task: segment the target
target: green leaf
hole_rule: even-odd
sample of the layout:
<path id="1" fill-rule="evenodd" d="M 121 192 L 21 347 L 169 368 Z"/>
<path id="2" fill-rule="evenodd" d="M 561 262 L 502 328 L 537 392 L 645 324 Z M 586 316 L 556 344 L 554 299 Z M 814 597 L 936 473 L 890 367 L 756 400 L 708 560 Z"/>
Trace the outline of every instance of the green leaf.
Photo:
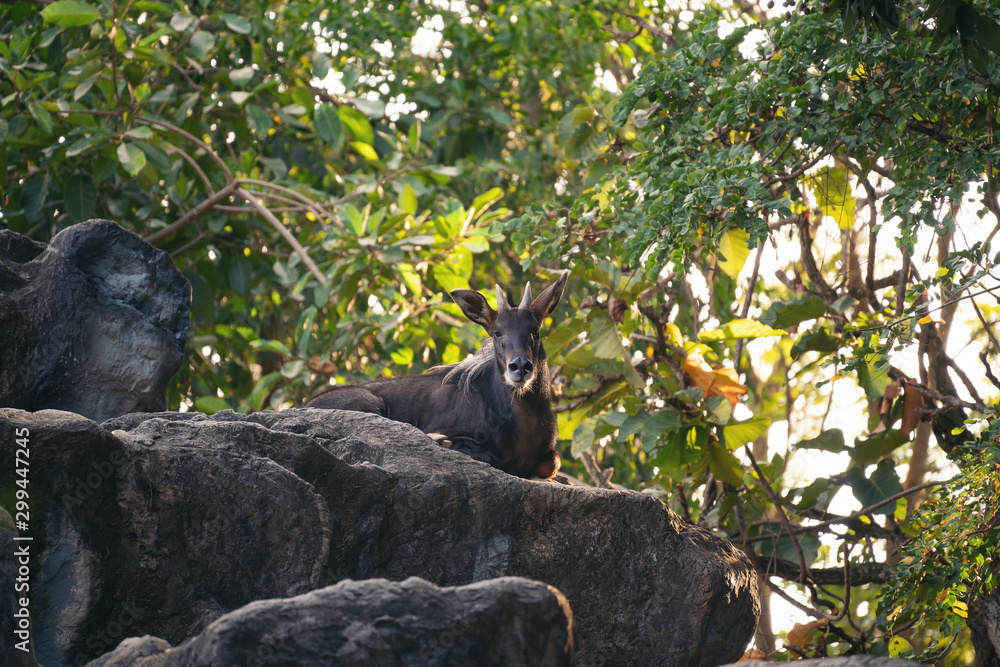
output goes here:
<path id="1" fill-rule="evenodd" d="M 590 340 L 593 351 L 596 356 L 606 359 L 617 358 L 623 362 L 623 372 L 626 379 L 633 387 L 639 389 L 643 388 L 644 384 L 631 362 L 630 355 L 624 346 L 613 320 L 603 311 L 597 311 L 591 322 Z"/>
<path id="2" fill-rule="evenodd" d="M 704 401 L 709 411 L 707 418 L 708 422 L 721 426 L 726 424 L 729 420 L 732 414 L 733 406 L 731 401 L 724 396 L 711 396 Z"/>
<path id="3" fill-rule="evenodd" d="M 414 351 L 410 348 L 400 348 L 400 349 L 389 353 L 394 363 L 403 367 L 409 367 L 413 360 L 414 356 Z"/>
<path id="4" fill-rule="evenodd" d="M 215 37 L 209 32 L 202 30 L 198 30 L 193 33 L 188 42 L 197 60 L 202 61 L 206 59 L 211 52 L 215 45 Z"/>
<path id="5" fill-rule="evenodd" d="M 374 136 L 372 127 L 368 119 L 361 113 L 355 109 L 345 105 L 341 105 L 338 109 L 338 114 L 342 123 L 356 140 L 372 145 L 374 142 Z"/>
<path id="6" fill-rule="evenodd" d="M 801 511 L 806 510 L 817 506 L 821 509 L 825 509 L 830 499 L 830 484 L 828 479 L 824 478 L 820 478 L 815 480 L 802 490 L 801 497 L 795 508 Z"/>
<path id="7" fill-rule="evenodd" d="M 411 214 L 415 214 L 417 210 L 418 202 L 415 192 L 409 184 L 405 184 L 403 190 L 399 196 L 399 204 L 401 209 L 407 213 Z"/>
<path id="8" fill-rule="evenodd" d="M 171 167 L 171 162 L 169 156 L 163 149 L 156 145 L 143 140 L 137 140 L 133 143 L 140 148 L 146 156 L 150 164 L 163 171 L 168 171 Z"/>
<path id="9" fill-rule="evenodd" d="M 979 22 L 980 17 L 978 11 L 973 5 L 966 3 L 962 3 L 956 8 L 955 15 L 955 24 L 961 37 L 970 40 L 976 39 Z"/>
<path id="10" fill-rule="evenodd" d="M 375 120 L 380 120 L 385 114 L 385 103 L 379 100 L 372 100 L 367 98 L 359 97 L 351 101 L 354 107 L 368 118 Z"/>
<path id="11" fill-rule="evenodd" d="M 91 219 L 97 203 L 97 190 L 91 176 L 87 174 L 76 173 L 69 177 L 65 185 L 63 196 L 63 203 L 68 214 L 73 221 L 78 223 Z"/>
<path id="12" fill-rule="evenodd" d="M 774 328 L 752 319 L 736 319 L 726 323 L 723 327 L 713 330 L 699 332 L 699 340 L 704 342 L 740 339 L 749 339 L 772 336 L 779 336 L 785 334 L 784 330 Z"/>
<path id="13" fill-rule="evenodd" d="M 249 20 L 241 16 L 227 13 L 222 15 L 227 26 L 234 32 L 241 34 L 248 34 L 251 32 L 252 26 Z"/>
<path id="14" fill-rule="evenodd" d="M 137 146 L 130 143 L 121 143 L 117 150 L 117 155 L 120 162 L 125 169 L 130 175 L 135 176 L 141 171 L 146 164 L 146 154 Z"/>
<path id="15" fill-rule="evenodd" d="M 177 32 L 180 33 L 186 32 L 189 27 L 196 21 L 196 17 L 190 15 L 178 14 L 174 14 L 170 22 L 170 27 Z"/>
<path id="16" fill-rule="evenodd" d="M 856 438 L 854 447 L 850 452 L 851 458 L 862 466 L 866 466 L 877 461 L 907 443 L 910 439 L 907 434 L 895 429 L 890 429 L 873 435 L 865 439 Z"/>
<path id="17" fill-rule="evenodd" d="M 858 383 L 865 391 L 868 400 L 873 401 L 881 398 L 892 381 L 888 374 L 888 364 L 881 370 L 877 370 L 884 361 L 884 358 L 872 356 L 875 360 L 869 360 L 865 365 L 858 368 Z"/>
<path id="18" fill-rule="evenodd" d="M 100 15 L 99 9 L 87 3 L 77 0 L 58 0 L 42 9 L 41 15 L 46 22 L 55 24 L 64 27 L 71 27 L 87 25 L 99 19 Z"/>
<path id="19" fill-rule="evenodd" d="M 584 421 L 577 426 L 574 430 L 572 438 L 571 453 L 578 458 L 582 453 L 591 449 L 595 443 L 596 437 L 595 430 L 597 426 L 597 420 L 592 418 Z"/>
<path id="20" fill-rule="evenodd" d="M 133 94 L 134 99 L 137 104 L 142 102 L 150 96 L 151 90 L 149 83 L 143 82 L 134 89 Z"/>
<path id="21" fill-rule="evenodd" d="M 420 120 L 415 120 L 408 130 L 408 142 L 411 152 L 416 153 L 420 146 L 421 126 Z"/>
<path id="22" fill-rule="evenodd" d="M 795 546 L 795 541 L 789 537 L 780 523 L 774 522 L 761 527 L 759 535 L 774 535 L 775 539 L 771 541 L 760 541 L 758 547 L 760 555 L 766 558 L 772 556 L 798 564 L 799 560 L 798 551 Z M 818 559 L 821 543 L 817 537 L 807 534 L 797 536 L 798 545 L 802 552 L 806 567 L 810 566 Z"/>
<path id="23" fill-rule="evenodd" d="M 278 180 L 285 178 L 289 171 L 287 164 L 280 158 L 270 158 L 262 156 L 258 158 L 274 175 Z"/>
<path id="24" fill-rule="evenodd" d="M 866 478 L 862 467 L 853 467 L 848 469 L 845 476 L 848 484 L 851 488 L 857 500 L 865 507 L 875 504 L 903 491 L 903 488 L 895 469 L 895 463 L 888 458 L 879 462 L 870 478 Z M 877 515 L 892 515 L 895 511 L 895 503 L 889 503 L 871 512 Z"/>
<path id="25" fill-rule="evenodd" d="M 835 352 L 839 350 L 842 342 L 840 337 L 833 335 L 828 327 L 818 324 L 810 330 L 800 336 L 790 350 L 790 354 L 793 359 L 796 359 L 807 351 L 815 351 L 827 353 L 831 352 Z"/>
<path id="26" fill-rule="evenodd" d="M 47 198 L 50 185 L 50 177 L 47 171 L 42 175 L 36 176 L 25 183 L 22 190 L 22 204 L 25 218 L 30 222 L 34 222 L 39 218 L 44 204 Z"/>
<path id="27" fill-rule="evenodd" d="M 4 143 L 8 134 L 9 127 L 9 123 L 6 119 L 0 118 L 0 143 Z"/>
<path id="28" fill-rule="evenodd" d="M 497 187 L 495 187 L 476 197 L 472 203 L 471 209 L 475 209 L 478 213 L 486 209 L 488 206 L 502 198 L 504 193 L 502 189 Z"/>
<path id="29" fill-rule="evenodd" d="M 642 424 L 632 423 L 633 427 L 641 428 L 641 437 L 644 449 L 648 452 L 654 448 L 655 444 L 666 432 L 681 427 L 681 422 L 678 412 L 672 408 L 664 408 L 654 413 L 646 415 Z"/>
<path id="30" fill-rule="evenodd" d="M 731 228 L 724 233 L 719 242 L 717 254 L 719 258 L 719 267 L 730 277 L 735 278 L 739 275 L 750 253 L 748 245 L 749 235 L 745 230 L 738 228 Z"/>
<path id="31" fill-rule="evenodd" d="M 274 340 L 258 339 L 250 342 L 250 346 L 254 349 L 277 353 L 286 356 L 292 356 L 292 352 L 280 341 Z"/>
<path id="32" fill-rule="evenodd" d="M 231 409 L 231 406 L 222 398 L 215 396 L 200 396 L 195 398 L 195 406 L 197 411 L 206 414 L 213 414 L 222 410 Z"/>
<path id="33" fill-rule="evenodd" d="M 314 125 L 319 136 L 330 145 L 338 149 L 342 148 L 344 141 L 344 129 L 336 107 L 328 103 L 324 103 L 317 106 L 314 111 Z"/>
<path id="34" fill-rule="evenodd" d="M 238 293 L 244 294 L 248 293 L 252 286 L 253 282 L 253 272 L 249 261 L 245 257 L 240 256 L 230 265 L 228 273 L 229 282 L 233 289 Z"/>
<path id="35" fill-rule="evenodd" d="M 727 449 L 734 450 L 753 442 L 767 431 L 771 423 L 771 417 L 758 417 L 739 422 L 732 422 L 726 425 L 723 430 L 723 440 Z"/>
<path id="36" fill-rule="evenodd" d="M 228 75 L 233 84 L 239 87 L 244 87 L 254 78 L 255 71 L 251 65 L 237 69 L 231 70 Z"/>
<path id="37" fill-rule="evenodd" d="M 846 446 L 844 436 L 841 429 L 835 428 L 823 431 L 817 436 L 813 438 L 803 440 L 795 445 L 795 449 L 816 449 L 835 453 L 847 451 L 848 447 Z"/>
<path id="38" fill-rule="evenodd" d="M 376 151 L 370 144 L 359 141 L 352 141 L 348 144 L 363 157 L 367 160 L 373 161 L 377 161 L 379 157 Z"/>
<path id="39" fill-rule="evenodd" d="M 30 113 L 34 117 L 43 133 L 47 134 L 51 134 L 53 130 L 53 119 L 50 113 L 39 103 L 32 101 L 27 104 Z"/>
<path id="40" fill-rule="evenodd" d="M 786 328 L 804 321 L 820 317 L 826 313 L 826 304 L 820 297 L 813 295 L 805 295 L 790 301 L 779 301 L 774 303 L 763 313 L 759 319 L 761 323 L 779 328 Z"/>
<path id="41" fill-rule="evenodd" d="M 259 106 L 252 104 L 247 104 L 245 108 L 248 126 L 258 135 L 264 137 L 268 136 L 269 131 L 273 128 L 273 120 L 269 113 Z"/>
<path id="42" fill-rule="evenodd" d="M 716 441 L 709 441 L 708 446 L 708 459 L 709 467 L 715 477 L 735 487 L 743 486 L 743 468 L 740 462 L 724 447 Z"/>

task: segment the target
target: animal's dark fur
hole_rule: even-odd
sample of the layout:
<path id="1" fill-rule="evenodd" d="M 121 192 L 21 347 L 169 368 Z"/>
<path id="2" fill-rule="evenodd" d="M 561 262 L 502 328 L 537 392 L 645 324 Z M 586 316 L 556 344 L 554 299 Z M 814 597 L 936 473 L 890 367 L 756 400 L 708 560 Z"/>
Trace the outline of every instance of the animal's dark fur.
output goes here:
<path id="1" fill-rule="evenodd" d="M 538 334 L 538 326 L 556 306 L 566 281 L 565 273 L 531 303 L 529 289 L 519 308 L 510 308 L 503 300 L 495 312 L 482 296 L 470 290 L 453 290 L 452 295 L 470 319 L 484 326 L 490 337 L 473 357 L 457 364 L 435 368 L 422 375 L 380 380 L 354 386 L 336 387 L 311 399 L 305 407 L 353 410 L 378 414 L 397 421 L 412 424 L 426 433 L 441 433 L 453 442 L 453 448 L 514 475 L 552 477 L 561 465 L 555 446 L 558 428 L 550 406 L 551 390 L 546 354 Z"/>

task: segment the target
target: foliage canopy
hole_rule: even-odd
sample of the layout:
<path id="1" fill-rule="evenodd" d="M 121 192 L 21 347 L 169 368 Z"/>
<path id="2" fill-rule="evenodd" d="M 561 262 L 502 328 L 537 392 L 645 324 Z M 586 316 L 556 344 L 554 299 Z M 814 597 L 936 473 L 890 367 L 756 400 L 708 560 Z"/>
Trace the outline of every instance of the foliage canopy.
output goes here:
<path id="1" fill-rule="evenodd" d="M 968 657 L 967 640 L 953 642 L 978 601 L 994 594 L 998 479 L 994 319 L 999 309 L 981 302 L 997 288 L 990 242 L 1000 226 L 996 184 L 1000 11 L 986 3 L 834 0 L 823 12 L 802 10 L 774 19 L 755 6 L 664 9 L 657 2 L 553 3 L 394 2 L 207 3 L 62 1 L 0 5 L 0 220 L 9 228 L 43 241 L 72 223 L 94 216 L 112 218 L 170 253 L 194 286 L 189 361 L 171 389 L 171 405 L 202 410 L 257 410 L 299 404 L 326 381 L 350 382 L 459 361 L 480 335 L 444 293 L 470 285 L 492 298 L 493 282 L 520 284 L 570 267 L 573 278 L 546 342 L 557 388 L 560 435 L 570 472 L 601 486 L 618 484 L 658 495 L 682 516 L 727 536 L 751 555 L 770 589 L 805 591 L 802 607 L 817 620 L 787 633 L 785 654 L 948 652 L 957 665 Z M 962 326 L 982 353 L 991 396 L 947 342 Z M 926 483 L 930 434 L 959 467 L 947 485 Z M 822 456 L 826 470 L 802 474 L 794 460 Z M 766 627 L 756 644 L 768 653 L 776 647 Z M 862 509 L 844 513 L 837 494 Z M 931 470 L 949 464 L 931 451 Z M 917 510 L 918 491 L 932 496 Z"/>

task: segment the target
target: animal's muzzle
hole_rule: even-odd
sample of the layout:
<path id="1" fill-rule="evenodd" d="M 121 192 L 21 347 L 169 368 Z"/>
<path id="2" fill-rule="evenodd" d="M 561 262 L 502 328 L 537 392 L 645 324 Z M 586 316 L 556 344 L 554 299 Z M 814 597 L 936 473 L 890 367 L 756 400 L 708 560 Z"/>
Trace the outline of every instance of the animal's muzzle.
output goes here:
<path id="1" fill-rule="evenodd" d="M 517 357 L 509 361 L 507 369 L 507 376 L 512 382 L 519 383 L 523 383 L 530 379 L 533 369 L 533 364 L 527 357 Z"/>

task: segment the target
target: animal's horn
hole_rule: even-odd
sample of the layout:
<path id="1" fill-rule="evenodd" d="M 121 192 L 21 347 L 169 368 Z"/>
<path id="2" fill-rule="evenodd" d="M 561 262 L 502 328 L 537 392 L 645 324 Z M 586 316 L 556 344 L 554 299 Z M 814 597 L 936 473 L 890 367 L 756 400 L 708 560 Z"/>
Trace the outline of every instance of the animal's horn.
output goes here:
<path id="1" fill-rule="evenodd" d="M 525 309 L 530 308 L 531 302 L 531 293 L 530 282 L 526 284 L 524 295 L 518 307 L 520 309 Z"/>
<path id="2" fill-rule="evenodd" d="M 503 292 L 502 288 L 498 285 L 496 285 L 497 301 L 497 311 L 498 313 L 506 311 L 510 309 L 510 307 L 506 301 Z"/>

